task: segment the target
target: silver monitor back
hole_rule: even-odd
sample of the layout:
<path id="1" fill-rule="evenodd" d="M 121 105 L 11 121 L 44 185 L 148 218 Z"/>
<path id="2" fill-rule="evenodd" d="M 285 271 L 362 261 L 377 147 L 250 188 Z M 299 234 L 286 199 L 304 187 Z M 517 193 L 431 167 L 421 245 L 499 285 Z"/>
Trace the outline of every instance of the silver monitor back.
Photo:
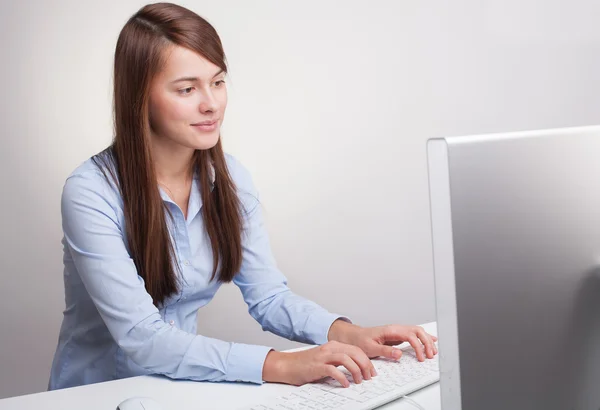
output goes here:
<path id="1" fill-rule="evenodd" d="M 428 140 L 428 152 L 437 316 L 440 354 L 442 410 L 542 410 L 600 410 L 600 126 L 488 135 Z"/>

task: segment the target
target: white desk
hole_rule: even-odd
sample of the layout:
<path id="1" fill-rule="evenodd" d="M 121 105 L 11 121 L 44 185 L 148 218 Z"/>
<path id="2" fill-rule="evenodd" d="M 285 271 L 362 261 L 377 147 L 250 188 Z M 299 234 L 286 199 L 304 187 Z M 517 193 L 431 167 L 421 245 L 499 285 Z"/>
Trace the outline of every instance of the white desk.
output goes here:
<path id="1" fill-rule="evenodd" d="M 258 385 L 243 383 L 232 383 L 222 382 L 216 383 L 173 380 L 157 376 L 140 376 L 130 378 L 65 389 L 26 395 L 0 400 L 0 410 L 112 410 L 125 399 L 134 396 L 151 397 L 162 405 L 165 410 L 235 410 L 246 405 L 257 403 L 268 397 L 281 395 L 294 390 L 294 386 L 279 384 L 268 384 Z M 439 382 L 409 395 L 427 410 L 441 410 Z M 383 410 L 416 410 L 411 404 L 400 399 L 379 408 Z M 430 334 L 437 335 L 436 322 L 422 325 Z"/>

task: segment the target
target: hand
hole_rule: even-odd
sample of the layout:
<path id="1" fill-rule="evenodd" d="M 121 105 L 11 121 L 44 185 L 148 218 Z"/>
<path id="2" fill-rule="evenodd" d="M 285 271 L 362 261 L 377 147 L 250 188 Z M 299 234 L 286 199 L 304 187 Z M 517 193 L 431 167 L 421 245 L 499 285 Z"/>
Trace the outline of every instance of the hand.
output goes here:
<path id="1" fill-rule="evenodd" d="M 365 328 L 340 320 L 336 320 L 332 325 L 329 332 L 328 339 L 338 341 L 356 346 L 362 349 L 369 358 L 381 356 L 398 360 L 402 356 L 402 351 L 392 346 L 408 341 L 414 349 L 418 360 L 423 362 L 426 358 L 432 359 L 438 352 L 434 342 L 438 340 L 437 337 L 430 335 L 420 326 L 413 326 L 391 325 Z"/>
<path id="2" fill-rule="evenodd" d="M 279 382 L 298 386 L 307 383 L 322 379 L 329 376 L 338 381 L 344 387 L 348 387 L 350 384 L 345 375 L 336 367 L 342 365 L 351 373 L 354 381 L 358 384 L 364 379 L 370 380 L 376 373 L 373 365 L 365 353 L 359 347 L 332 341 L 317 347 L 297 352 L 284 352 L 270 351 L 267 355 L 263 368 L 263 380 L 267 382 Z"/>

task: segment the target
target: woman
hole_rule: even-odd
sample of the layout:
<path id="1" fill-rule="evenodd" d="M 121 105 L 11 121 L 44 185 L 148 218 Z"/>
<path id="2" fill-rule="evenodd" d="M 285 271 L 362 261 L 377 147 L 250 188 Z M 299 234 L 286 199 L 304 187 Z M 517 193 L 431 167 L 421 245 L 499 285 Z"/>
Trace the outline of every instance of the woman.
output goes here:
<path id="1" fill-rule="evenodd" d="M 400 351 L 389 346 L 409 340 L 421 361 L 437 354 L 433 338 L 419 327 L 394 325 L 364 329 L 292 293 L 273 259 L 255 187 L 247 170 L 233 157 L 223 152 L 219 136 L 227 102 L 225 57 L 218 34 L 208 22 L 185 8 L 164 2 L 141 8 L 124 26 L 117 41 L 114 65 L 114 140 L 110 147 L 83 163 L 67 178 L 62 195 L 65 294 L 66 306 L 48 389 L 56 389 L 144 374 L 161 374 L 176 379 L 215 381 L 278 382 L 299 385 L 331 375 L 345 386 L 350 385 L 337 365 L 344 365 L 357 383 L 376 374 L 369 358 L 382 356 L 399 359 Z M 320 346 L 299 352 L 284 354 L 268 347 L 225 342 L 196 334 L 196 311 L 211 300 L 221 284 L 233 281 L 240 289 L 252 315 L 264 329 L 289 339 Z"/>

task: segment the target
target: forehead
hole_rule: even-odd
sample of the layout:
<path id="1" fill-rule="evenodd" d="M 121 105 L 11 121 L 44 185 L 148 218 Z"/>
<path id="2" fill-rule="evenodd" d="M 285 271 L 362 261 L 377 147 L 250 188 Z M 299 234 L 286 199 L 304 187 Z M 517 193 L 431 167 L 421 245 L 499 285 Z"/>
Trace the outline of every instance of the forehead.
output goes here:
<path id="1" fill-rule="evenodd" d="M 159 74 L 158 72 L 158 77 L 166 81 L 170 81 L 183 76 L 195 76 L 208 81 L 221 69 L 199 54 L 189 49 L 175 45 L 168 48 L 164 51 L 165 62 Z"/>

